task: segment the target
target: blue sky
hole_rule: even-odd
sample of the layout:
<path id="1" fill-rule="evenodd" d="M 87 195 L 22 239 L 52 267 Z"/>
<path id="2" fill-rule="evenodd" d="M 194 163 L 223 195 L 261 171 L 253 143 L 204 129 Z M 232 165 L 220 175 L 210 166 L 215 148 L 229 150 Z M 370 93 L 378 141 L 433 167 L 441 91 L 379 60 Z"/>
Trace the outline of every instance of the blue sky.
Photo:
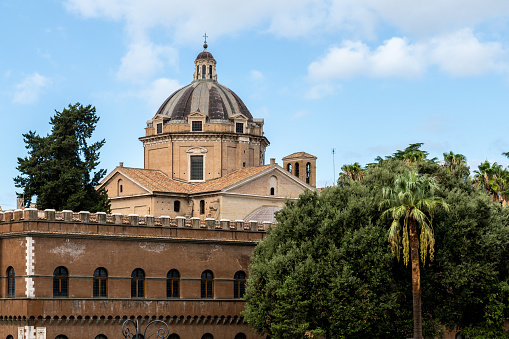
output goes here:
<path id="1" fill-rule="evenodd" d="M 267 149 L 266 159 L 274 157 L 281 165 L 281 158 L 294 152 L 303 151 L 316 155 L 318 186 L 331 185 L 335 176 L 331 149 L 336 148 L 335 167 L 337 174 L 342 165 L 357 161 L 364 165 L 378 156 L 385 156 L 416 142 L 425 142 L 424 149 L 441 159 L 442 153 L 451 151 L 465 155 L 472 170 L 483 160 L 495 161 L 506 166 L 509 162 L 501 153 L 509 151 L 509 141 L 507 136 L 509 96 L 509 2 L 505 0 L 438 0 L 420 1 L 398 0 L 265 0 L 251 1 L 225 0 L 210 1 L 128 0 L 0 1 L 0 119 L 0 206 L 5 209 L 15 208 L 15 189 L 12 178 L 16 176 L 17 157 L 27 155 L 21 134 L 33 130 L 44 136 L 49 130 L 49 119 L 56 111 L 76 102 L 94 105 L 100 118 L 94 138 L 107 138 L 101 153 L 101 167 L 110 171 L 121 161 L 132 167 L 143 167 L 143 148 L 138 138 L 143 136 L 146 121 L 152 118 L 160 104 L 175 90 L 191 82 L 195 57 L 202 49 L 204 31 L 208 34 L 209 50 L 217 61 L 218 81 L 235 91 L 244 101 L 254 117 L 265 119 L 265 133 L 271 144 Z"/>

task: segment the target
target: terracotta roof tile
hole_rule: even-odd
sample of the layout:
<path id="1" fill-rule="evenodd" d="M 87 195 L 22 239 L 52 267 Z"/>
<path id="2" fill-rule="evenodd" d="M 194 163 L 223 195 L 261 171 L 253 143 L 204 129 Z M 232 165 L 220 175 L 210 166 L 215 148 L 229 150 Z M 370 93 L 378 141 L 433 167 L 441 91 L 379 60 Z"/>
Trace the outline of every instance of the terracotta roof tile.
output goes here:
<path id="1" fill-rule="evenodd" d="M 263 165 L 265 166 L 251 167 L 245 168 L 237 170 L 222 177 L 199 184 L 194 187 L 189 193 L 199 193 L 204 192 L 217 191 L 223 189 L 257 174 L 275 165 Z"/>
<path id="2" fill-rule="evenodd" d="M 267 169 L 276 165 L 266 165 L 262 166 L 245 168 L 235 171 L 220 178 L 197 184 L 191 184 L 178 181 L 171 178 L 159 170 L 154 170 L 122 167 L 118 167 L 119 171 L 144 187 L 152 191 L 165 192 L 187 193 L 187 194 L 208 192 L 221 190 L 242 181 Z"/>
<path id="3" fill-rule="evenodd" d="M 177 181 L 169 177 L 165 174 L 158 170 L 140 169 L 136 168 L 118 167 L 119 172 L 124 174 L 146 188 L 152 191 L 167 192 L 188 193 L 193 186 L 189 184 Z"/>

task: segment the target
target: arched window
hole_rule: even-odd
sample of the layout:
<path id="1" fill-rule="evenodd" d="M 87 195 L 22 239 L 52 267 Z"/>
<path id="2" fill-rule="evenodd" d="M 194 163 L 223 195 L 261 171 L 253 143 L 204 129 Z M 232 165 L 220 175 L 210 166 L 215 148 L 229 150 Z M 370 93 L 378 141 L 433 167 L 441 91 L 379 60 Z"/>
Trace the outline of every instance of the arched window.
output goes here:
<path id="1" fill-rule="evenodd" d="M 7 288 L 7 296 L 10 297 L 15 297 L 15 272 L 13 267 L 11 265 L 7 270 L 8 281 Z"/>
<path id="2" fill-rule="evenodd" d="M 171 269 L 167 274 L 167 298 L 177 298 L 180 296 L 179 293 L 180 275 L 178 270 L 174 269 Z"/>
<path id="3" fill-rule="evenodd" d="M 300 172 L 299 169 L 299 163 L 295 163 L 295 176 L 299 177 Z"/>
<path id="4" fill-rule="evenodd" d="M 107 297 L 107 280 L 108 274 L 105 268 L 102 267 L 98 268 L 94 271 L 93 284 L 93 297 Z"/>
<path id="5" fill-rule="evenodd" d="M 202 339 L 213 339 L 213 335 L 209 333 L 204 334 L 201 338 Z"/>
<path id="6" fill-rule="evenodd" d="M 205 214 L 205 202 L 204 200 L 200 200 L 200 214 Z"/>
<path id="7" fill-rule="evenodd" d="M 137 268 L 132 272 L 131 277 L 131 297 L 134 298 L 143 298 L 144 296 L 144 291 L 145 275 L 144 271 L 140 268 Z"/>
<path id="8" fill-rule="evenodd" d="M 68 339 L 68 337 L 64 335 L 58 335 L 58 336 L 54 338 L 56 339 Z"/>
<path id="9" fill-rule="evenodd" d="M 96 336 L 95 339 L 107 339 L 107 336 L 103 334 L 100 334 Z"/>
<path id="10" fill-rule="evenodd" d="M 170 339 L 180 339 L 180 336 L 177 334 L 174 333 L 172 334 L 167 338 Z"/>
<path id="11" fill-rule="evenodd" d="M 213 273 L 209 270 L 207 270 L 202 273 L 201 278 L 201 298 L 213 298 Z"/>
<path id="12" fill-rule="evenodd" d="M 289 162 L 287 165 L 287 171 L 290 173 L 292 173 L 292 166 Z"/>
<path id="13" fill-rule="evenodd" d="M 209 65 L 209 79 L 212 79 L 212 65 Z"/>
<path id="14" fill-rule="evenodd" d="M 174 212 L 180 212 L 180 202 L 179 200 L 175 200 L 174 203 Z"/>
<path id="15" fill-rule="evenodd" d="M 202 79 L 205 79 L 206 77 L 206 65 L 202 65 Z"/>
<path id="16" fill-rule="evenodd" d="M 238 333 L 235 337 L 234 339 L 246 339 L 246 335 L 243 333 Z"/>
<path id="17" fill-rule="evenodd" d="M 235 273 L 234 278 L 234 298 L 243 298 L 243 297 L 245 293 L 245 288 L 246 276 L 244 272 L 243 271 L 239 271 Z"/>
<path id="18" fill-rule="evenodd" d="M 196 75 L 198 79 L 199 77 L 199 65 L 197 65 L 196 68 Z"/>
<path id="19" fill-rule="evenodd" d="M 309 161 L 306 165 L 306 183 L 309 184 L 310 182 L 311 166 L 310 162 Z"/>
<path id="20" fill-rule="evenodd" d="M 123 192 L 123 180 L 121 179 L 119 179 L 117 183 L 117 195 L 120 196 Z"/>
<path id="21" fill-rule="evenodd" d="M 8 339 L 14 339 L 12 335 L 9 335 L 5 338 Z"/>
<path id="22" fill-rule="evenodd" d="M 66 268 L 62 266 L 58 266 L 54 271 L 53 276 L 53 296 L 56 297 L 67 297 L 68 295 L 68 272 Z"/>
<path id="23" fill-rule="evenodd" d="M 276 187 L 278 186 L 277 177 L 273 175 L 273 176 L 270 177 L 269 182 L 270 191 L 270 195 L 275 195 L 276 193 Z"/>

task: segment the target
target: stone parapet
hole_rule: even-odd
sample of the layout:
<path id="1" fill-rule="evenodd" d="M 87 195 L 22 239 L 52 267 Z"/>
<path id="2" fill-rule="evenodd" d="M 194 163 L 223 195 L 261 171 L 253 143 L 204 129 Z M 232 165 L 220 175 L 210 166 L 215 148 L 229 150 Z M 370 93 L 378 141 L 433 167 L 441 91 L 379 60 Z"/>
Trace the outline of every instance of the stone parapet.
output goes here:
<path id="1" fill-rule="evenodd" d="M 233 221 L 226 219 L 216 220 L 212 218 L 202 219 L 196 217 L 188 218 L 178 216 L 174 218 L 167 216 L 156 217 L 152 215 L 140 216 L 136 214 L 123 215 L 119 213 L 107 214 L 103 212 L 91 213 L 87 211 L 74 212 L 68 210 L 60 212 L 50 209 L 39 211 L 35 209 L 26 209 L 13 211 L 3 211 L 0 215 L 0 233 L 13 232 L 37 232 L 89 234 L 113 236 L 164 237 L 210 239 L 219 239 L 256 241 L 261 240 L 272 223 L 265 222 L 237 220 Z M 214 235 L 209 232 L 260 234 L 260 236 Z M 2 228 L 1 224 L 13 224 L 12 227 Z"/>

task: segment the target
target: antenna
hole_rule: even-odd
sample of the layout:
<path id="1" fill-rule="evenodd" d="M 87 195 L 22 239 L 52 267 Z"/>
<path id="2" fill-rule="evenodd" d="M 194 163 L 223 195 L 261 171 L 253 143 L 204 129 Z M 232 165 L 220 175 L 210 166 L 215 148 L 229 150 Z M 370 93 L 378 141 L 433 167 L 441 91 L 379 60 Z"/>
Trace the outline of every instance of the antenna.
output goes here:
<path id="1" fill-rule="evenodd" d="M 332 148 L 333 165 L 333 178 L 334 178 L 333 182 L 333 186 L 335 186 L 336 181 L 335 176 L 336 172 L 335 171 L 335 148 Z"/>

